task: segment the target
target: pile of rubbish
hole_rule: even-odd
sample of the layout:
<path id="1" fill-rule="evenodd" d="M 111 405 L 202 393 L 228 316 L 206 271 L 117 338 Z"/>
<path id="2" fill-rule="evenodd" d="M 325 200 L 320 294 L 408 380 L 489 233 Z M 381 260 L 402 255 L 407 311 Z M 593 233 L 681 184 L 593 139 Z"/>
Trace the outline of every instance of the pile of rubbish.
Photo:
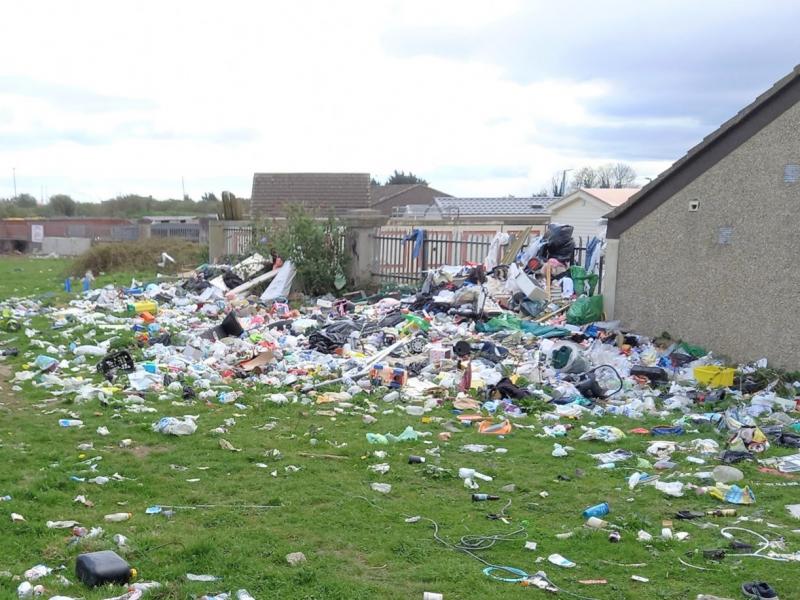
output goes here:
<path id="1" fill-rule="evenodd" d="M 599 469 L 624 468 L 628 489 L 652 485 L 666 496 L 705 495 L 721 503 L 719 511 L 678 514 L 676 520 L 734 517 L 736 507 L 757 503 L 757 494 L 734 465 L 746 461 L 757 462 L 763 472 L 781 475 L 800 472 L 799 382 L 762 381 L 756 375 L 767 362 L 730 367 L 702 348 L 667 339 L 655 340 L 623 330 L 619 322 L 603 321 L 602 296 L 596 294 L 601 241 L 591 241 L 583 266 L 573 264 L 572 228 L 557 225 L 528 248 L 508 247 L 506 263 L 450 266 L 430 270 L 418 292 L 321 297 L 301 303 L 291 297 L 295 267 L 279 257 L 254 255 L 233 266 L 204 265 L 181 277 L 118 288 L 87 289 L 65 306 L 52 307 L 35 299 L 13 299 L 1 304 L 6 330 L 26 335 L 35 350 L 11 382 L 17 392 L 26 381 L 74 403 L 75 410 L 90 402 L 132 413 L 153 413 L 152 430 L 168 436 L 194 436 L 199 423 L 191 408 L 201 403 L 244 405 L 244 390 L 257 384 L 270 387 L 263 400 L 277 404 L 298 403 L 315 406 L 317 415 L 357 415 L 370 426 L 387 406 L 417 419 L 447 407 L 450 418 L 435 418 L 439 432 L 418 431 L 415 424 L 398 433 L 375 430 L 365 436 L 376 448 L 433 435 L 441 442 L 450 441 L 468 426 L 493 441 L 518 431 L 554 439 L 553 458 L 569 456 L 568 437 L 607 444 L 594 455 Z M 718 552 L 787 562 L 800 560 L 800 549 L 783 548 L 761 534 L 755 534 L 757 546 Z M 484 571 L 488 577 L 559 591 L 546 574 L 494 565 Z M 641 420 L 658 419 L 663 425 L 626 431 L 613 426 L 577 425 L 611 415 Z M 120 557 L 79 557 L 78 570 L 108 560 L 117 574 L 107 580 L 127 585 L 131 568 Z M 476 502 L 500 497 L 476 491 L 492 479 L 466 466 L 457 474 Z M 587 508 L 585 525 L 620 535 L 609 516 L 613 508 L 602 504 Z M 638 541 L 645 544 L 655 538 L 686 540 L 690 534 L 671 525 L 654 532 L 639 531 Z M 649 441 L 643 457 L 613 446 L 631 434 Z M 44 316 L 64 342 L 44 342 L 30 320 Z M 700 424 L 712 424 L 718 431 L 716 438 L 683 441 L 685 434 Z M 19 598 L 33 597 L 42 564 L 19 584 Z M 137 599 L 159 584 L 153 582 L 136 584 L 118 598 Z M 64 427 L 83 427 L 79 413 L 68 411 L 58 423 Z M 557 553 L 547 559 L 556 569 L 575 567 L 575 563 Z M 78 480 L 102 483 L 126 478 L 116 473 Z M 797 448 L 798 454 L 771 456 L 772 447 Z M 721 529 L 723 538 L 739 540 L 738 526 Z M 489 444 L 462 448 L 463 452 L 495 451 Z M 444 542 L 453 550 L 475 555 L 476 549 Z M 391 485 L 375 483 L 372 490 L 391 494 Z M 70 523 L 77 537 L 93 534 Z M 14 357 L 15 349 L 6 343 L 1 354 Z M 388 464 L 370 465 L 374 472 L 386 472 Z M 220 438 L 220 448 L 236 451 L 230 443 Z M 411 456 L 408 462 L 425 463 L 426 456 Z M 791 516 L 800 517 L 800 505 L 791 505 Z M 509 243 L 498 233 L 499 248 Z M 236 598 L 251 597 L 241 589 Z"/>

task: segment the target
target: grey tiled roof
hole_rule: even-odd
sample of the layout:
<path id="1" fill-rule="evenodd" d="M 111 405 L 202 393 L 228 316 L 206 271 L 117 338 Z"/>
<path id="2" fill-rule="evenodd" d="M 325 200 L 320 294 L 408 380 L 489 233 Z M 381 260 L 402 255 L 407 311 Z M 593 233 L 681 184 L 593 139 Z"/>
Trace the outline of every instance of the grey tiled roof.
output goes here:
<path id="1" fill-rule="evenodd" d="M 476 216 L 502 216 L 547 214 L 549 205 L 557 198 L 547 197 L 540 197 L 518 198 L 513 197 L 487 198 L 458 198 L 454 197 L 442 198 L 436 197 L 435 203 L 443 215 Z"/>
<path id="2" fill-rule="evenodd" d="M 370 208 L 370 177 L 368 173 L 255 173 L 253 179 L 253 184 L 251 200 L 251 213 L 253 217 L 270 217 L 284 215 L 286 204 L 301 205 L 326 212 L 330 209 L 337 211 Z"/>

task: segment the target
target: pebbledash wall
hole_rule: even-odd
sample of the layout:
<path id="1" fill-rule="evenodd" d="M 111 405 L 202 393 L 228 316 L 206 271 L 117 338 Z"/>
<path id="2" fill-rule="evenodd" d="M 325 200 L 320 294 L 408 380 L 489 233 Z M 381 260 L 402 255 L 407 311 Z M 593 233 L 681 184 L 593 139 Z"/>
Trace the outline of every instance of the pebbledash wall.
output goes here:
<path id="1" fill-rule="evenodd" d="M 785 182 L 786 165 L 800 165 L 800 104 L 796 104 L 619 236 L 615 292 L 611 302 L 614 317 L 635 332 L 659 335 L 663 330 L 739 362 L 767 357 L 772 365 L 794 370 L 800 369 L 800 182 Z M 691 202 L 700 202 L 696 211 L 690 211 Z"/>

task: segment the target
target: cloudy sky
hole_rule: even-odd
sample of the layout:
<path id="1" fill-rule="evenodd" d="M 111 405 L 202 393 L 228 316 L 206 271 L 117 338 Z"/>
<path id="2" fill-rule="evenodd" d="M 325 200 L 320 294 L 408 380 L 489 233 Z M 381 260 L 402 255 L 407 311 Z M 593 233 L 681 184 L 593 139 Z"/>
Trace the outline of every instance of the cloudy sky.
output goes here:
<path id="1" fill-rule="evenodd" d="M 12 169 L 16 169 L 17 191 L 36 195 L 65 192 L 80 200 L 95 201 L 128 192 L 180 198 L 182 176 L 191 197 L 227 189 L 248 198 L 253 171 L 358 171 L 384 178 L 396 168 L 421 174 L 440 190 L 458 195 L 525 195 L 543 188 L 556 170 L 614 161 L 630 162 L 642 178 L 655 175 L 800 62 L 800 3 L 780 0 L 602 1 L 470 0 L 266 1 L 74 2 L 34 0 L 4 4 L 0 32 L 0 198 L 13 195 Z"/>

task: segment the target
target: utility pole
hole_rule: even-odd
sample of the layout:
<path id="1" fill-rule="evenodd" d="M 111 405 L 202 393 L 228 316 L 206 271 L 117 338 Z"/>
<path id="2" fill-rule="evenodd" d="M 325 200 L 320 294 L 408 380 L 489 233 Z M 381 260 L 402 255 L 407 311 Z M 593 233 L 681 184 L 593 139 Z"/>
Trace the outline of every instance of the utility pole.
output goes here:
<path id="1" fill-rule="evenodd" d="M 186 200 L 185 184 L 184 180 L 184 176 L 181 177 L 182 189 L 183 193 L 182 200 Z"/>
<path id="2" fill-rule="evenodd" d="M 12 167 L 13 186 L 14 188 L 14 198 L 18 197 L 17 196 L 16 176 L 15 175 L 15 167 Z"/>

